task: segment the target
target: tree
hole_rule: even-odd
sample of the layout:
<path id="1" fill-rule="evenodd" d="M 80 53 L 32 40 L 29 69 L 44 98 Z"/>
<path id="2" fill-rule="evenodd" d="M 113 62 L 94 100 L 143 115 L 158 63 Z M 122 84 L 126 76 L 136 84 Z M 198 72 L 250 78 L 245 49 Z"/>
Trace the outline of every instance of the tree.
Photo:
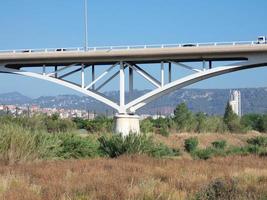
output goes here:
<path id="1" fill-rule="evenodd" d="M 185 103 L 182 103 L 178 105 L 174 111 L 174 120 L 176 123 L 177 130 L 181 132 L 184 131 L 191 131 L 193 128 L 193 117 L 191 111 L 190 111 Z"/>
<path id="2" fill-rule="evenodd" d="M 246 130 L 250 130 L 261 131 L 263 132 L 263 116 L 259 114 L 249 114 L 242 116 L 241 120 L 241 124 Z"/>
<path id="3" fill-rule="evenodd" d="M 233 112 L 232 107 L 229 102 L 228 102 L 226 106 L 223 120 L 227 127 L 230 132 L 240 132 L 241 130 L 240 121 L 238 115 L 237 115 Z"/>
<path id="4" fill-rule="evenodd" d="M 267 133 L 267 114 L 266 114 L 264 115 L 263 116 L 263 132 Z"/>
<path id="5" fill-rule="evenodd" d="M 76 117 L 76 118 L 73 119 L 73 121 L 76 125 L 78 129 L 86 129 L 87 123 L 87 121 L 81 118 Z"/>
<path id="6" fill-rule="evenodd" d="M 197 123 L 196 126 L 195 131 L 199 133 L 204 132 L 208 131 L 207 130 L 207 126 L 206 124 L 207 116 L 202 112 L 200 112 L 195 115 L 196 123 Z"/>
<path id="7" fill-rule="evenodd" d="M 261 116 L 258 123 L 258 131 L 261 132 L 267 132 L 267 115 L 261 115 Z"/>

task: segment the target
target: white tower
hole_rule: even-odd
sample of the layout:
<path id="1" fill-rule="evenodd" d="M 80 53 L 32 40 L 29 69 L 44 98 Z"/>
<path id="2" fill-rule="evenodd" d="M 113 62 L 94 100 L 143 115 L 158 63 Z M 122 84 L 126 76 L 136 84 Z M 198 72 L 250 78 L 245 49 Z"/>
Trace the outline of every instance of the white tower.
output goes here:
<path id="1" fill-rule="evenodd" d="M 231 105 L 233 112 L 237 114 L 237 115 L 241 117 L 242 116 L 241 107 L 241 92 L 237 90 L 232 90 L 234 91 L 230 91 L 230 97 L 229 104 Z"/>

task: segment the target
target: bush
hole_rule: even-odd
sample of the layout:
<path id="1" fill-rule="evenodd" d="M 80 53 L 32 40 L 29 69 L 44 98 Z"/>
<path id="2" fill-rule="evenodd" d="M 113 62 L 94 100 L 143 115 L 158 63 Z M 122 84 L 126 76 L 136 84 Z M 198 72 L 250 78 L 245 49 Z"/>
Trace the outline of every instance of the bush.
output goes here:
<path id="1" fill-rule="evenodd" d="M 267 137 L 259 136 L 252 138 L 247 140 L 247 143 L 251 145 L 256 145 L 262 147 L 267 147 Z"/>
<path id="2" fill-rule="evenodd" d="M 230 146 L 226 151 L 226 155 L 248 155 L 249 153 L 247 147 L 240 147 L 234 146 Z"/>
<path id="3" fill-rule="evenodd" d="M 152 138 L 144 135 L 140 136 L 138 136 L 131 134 L 131 135 L 124 137 L 120 135 L 112 135 L 111 137 L 105 136 L 101 136 L 98 140 L 100 144 L 100 150 L 103 154 L 112 158 L 115 158 L 121 155 L 126 154 L 145 154 L 156 157 L 169 156 L 173 156 L 177 155 L 177 151 L 175 151 L 162 144 L 158 144 L 153 142 Z"/>
<path id="4" fill-rule="evenodd" d="M 218 141 L 214 141 L 212 144 L 213 147 L 217 149 L 225 149 L 225 148 L 227 144 L 228 143 L 224 140 L 220 140 Z"/>
<path id="5" fill-rule="evenodd" d="M 86 129 L 87 121 L 87 120 L 80 118 L 77 117 L 73 119 L 73 122 L 77 125 L 75 126 L 79 129 Z"/>
<path id="6" fill-rule="evenodd" d="M 62 142 L 60 147 L 61 147 L 60 151 L 57 152 L 57 157 L 67 159 L 74 158 L 76 159 L 90 157 L 95 157 L 99 155 L 99 151 L 98 150 L 99 146 L 98 142 L 88 137 L 84 138 L 74 134 L 61 134 L 60 136 L 61 142 Z"/>
<path id="7" fill-rule="evenodd" d="M 245 147 L 246 151 L 251 154 L 259 154 L 260 150 L 261 152 L 261 147 L 257 145 L 249 145 Z"/>
<path id="8" fill-rule="evenodd" d="M 214 150 L 211 148 L 207 148 L 205 149 L 194 150 L 196 151 L 192 152 L 192 156 L 195 158 L 206 160 L 211 158 L 214 154 Z"/>
<path id="9" fill-rule="evenodd" d="M 198 145 L 198 139 L 195 137 L 191 137 L 193 138 L 189 138 L 185 140 L 184 146 L 186 151 L 188 152 L 192 152 L 196 150 Z"/>
<path id="10" fill-rule="evenodd" d="M 157 144 L 153 144 L 155 145 L 149 150 L 148 155 L 155 157 L 164 157 L 168 156 L 169 157 L 176 156 L 180 156 L 181 154 L 180 150 L 178 149 L 172 149 L 165 145 L 161 143 Z"/>
<path id="11" fill-rule="evenodd" d="M 93 133 L 106 132 L 111 133 L 114 127 L 114 123 L 113 119 L 110 119 L 103 116 L 99 116 L 93 120 L 87 120 L 86 128 L 88 132 Z"/>

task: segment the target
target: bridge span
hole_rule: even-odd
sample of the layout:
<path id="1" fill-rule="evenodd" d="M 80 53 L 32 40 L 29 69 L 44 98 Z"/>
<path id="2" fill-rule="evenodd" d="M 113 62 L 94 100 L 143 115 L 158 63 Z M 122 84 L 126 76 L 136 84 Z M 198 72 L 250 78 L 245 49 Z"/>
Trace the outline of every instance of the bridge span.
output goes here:
<path id="1" fill-rule="evenodd" d="M 115 109 L 119 113 L 116 117 L 117 121 L 116 131 L 125 134 L 132 132 L 139 132 L 139 122 L 138 118 L 135 114 L 136 111 L 155 99 L 173 91 L 203 80 L 220 75 L 237 71 L 259 67 L 267 66 L 267 44 L 258 44 L 255 42 L 232 42 L 230 43 L 211 43 L 156 45 L 97 47 L 87 49 L 79 48 L 34 49 L 8 50 L 0 51 L 0 72 L 21 75 L 40 79 L 52 82 L 69 88 L 94 98 Z M 152 84 L 156 89 L 138 98 L 126 103 L 125 98 L 126 84 L 126 77 L 128 77 L 129 94 L 133 93 L 134 85 L 133 72 L 137 73 Z M 117 75 L 119 78 L 119 88 L 120 94 L 119 103 L 112 100 L 100 93 L 101 89 L 112 81 Z M 160 63 L 160 77 L 155 77 L 151 74 L 143 69 L 142 64 L 153 64 Z M 191 74 L 177 80 L 173 80 L 172 74 L 177 72 L 178 67 L 189 70 Z M 104 72 L 97 77 L 95 73 L 96 67 L 110 65 Z M 80 79 L 78 83 L 68 80 L 69 76 L 76 73 L 80 73 Z M 223 66 L 215 65 L 219 61 L 231 61 L 231 64 Z M 192 67 L 191 62 L 201 62 L 200 67 Z M 91 82 L 87 83 L 84 78 L 90 76 Z M 39 72 L 28 70 L 33 68 L 39 68 Z M 126 76 L 126 69 L 128 69 L 129 76 Z M 90 68 L 89 74 L 84 70 Z"/>

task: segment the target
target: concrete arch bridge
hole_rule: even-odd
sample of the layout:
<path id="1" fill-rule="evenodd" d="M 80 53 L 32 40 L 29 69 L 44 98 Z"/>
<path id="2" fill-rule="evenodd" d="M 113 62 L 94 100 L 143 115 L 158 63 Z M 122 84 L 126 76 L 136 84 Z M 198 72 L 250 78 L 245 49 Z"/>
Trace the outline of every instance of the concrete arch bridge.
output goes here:
<path id="1" fill-rule="evenodd" d="M 71 89 L 93 98 L 113 108 L 118 112 L 117 116 L 116 131 L 126 135 L 130 132 L 139 132 L 139 119 L 134 113 L 139 109 L 155 99 L 165 95 L 173 91 L 206 79 L 233 72 L 248 69 L 267 66 L 267 44 L 260 44 L 253 42 L 242 42 L 194 44 L 151 45 L 133 46 L 96 47 L 87 49 L 79 48 L 45 49 L 33 49 L 11 50 L 0 51 L 0 73 L 6 73 L 26 76 L 51 82 Z M 134 73 L 141 76 L 156 88 L 152 91 L 126 103 L 125 98 L 126 82 L 130 96 L 134 88 Z M 100 90 L 111 82 L 115 77 L 119 77 L 119 87 L 120 97 L 118 103 L 100 93 Z M 141 66 L 143 64 L 154 64 L 156 63 L 160 64 L 160 77 L 155 77 Z M 173 81 L 173 74 L 178 72 L 179 67 L 189 70 L 190 74 Z M 81 74 L 78 83 L 73 81 L 67 80 L 70 76 L 77 73 Z M 96 77 L 96 68 L 109 65 L 107 69 Z M 194 67 L 190 64 L 194 62 L 202 63 L 198 67 Z M 230 64 L 219 66 L 215 64 L 222 61 Z M 90 82 L 85 81 L 90 76 Z"/>

